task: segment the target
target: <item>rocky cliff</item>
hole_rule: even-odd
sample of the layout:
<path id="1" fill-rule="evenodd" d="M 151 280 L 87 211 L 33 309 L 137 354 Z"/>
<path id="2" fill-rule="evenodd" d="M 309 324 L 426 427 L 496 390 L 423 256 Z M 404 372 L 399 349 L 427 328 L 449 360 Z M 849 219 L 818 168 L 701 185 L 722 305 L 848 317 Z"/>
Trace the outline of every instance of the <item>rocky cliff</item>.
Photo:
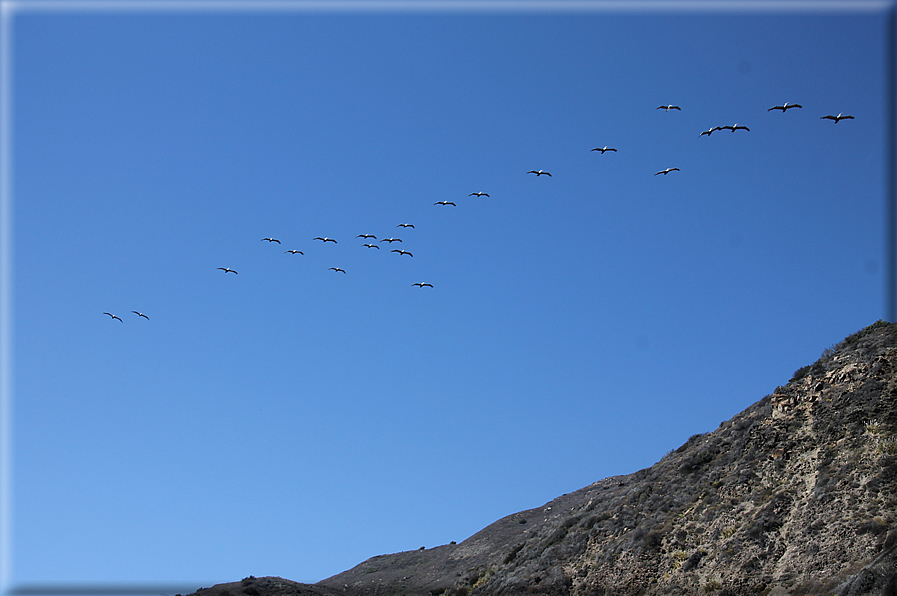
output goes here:
<path id="1" fill-rule="evenodd" d="M 817 362 L 802 368 L 787 383 L 709 433 L 696 435 L 651 467 L 626 476 L 607 478 L 536 508 L 505 517 L 461 543 L 375 557 L 310 587 L 272 577 L 226 585 L 231 595 L 309 594 L 457 596 L 539 594 L 598 596 L 692 594 L 739 595 L 897 595 L 897 326 L 879 321 L 826 350 Z M 224 585 L 198 592 L 198 596 L 211 596 Z"/>

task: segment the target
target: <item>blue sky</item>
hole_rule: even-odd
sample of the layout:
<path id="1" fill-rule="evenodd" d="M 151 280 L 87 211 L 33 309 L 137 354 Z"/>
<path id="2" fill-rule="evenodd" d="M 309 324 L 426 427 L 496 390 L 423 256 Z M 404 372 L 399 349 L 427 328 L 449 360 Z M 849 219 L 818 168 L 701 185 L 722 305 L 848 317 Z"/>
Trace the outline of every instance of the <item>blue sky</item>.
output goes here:
<path id="1" fill-rule="evenodd" d="M 461 541 L 504 515 L 536 506 L 608 476 L 648 467 L 696 433 L 707 432 L 770 392 L 844 336 L 885 317 L 885 4 L 855 3 L 852 13 L 820 3 L 792 4 L 793 11 L 733 10 L 726 2 L 651 12 L 633 4 L 589 4 L 582 10 L 553 11 L 508 3 L 483 10 L 354 8 L 326 11 L 290 3 L 262 11 L 210 3 L 210 10 L 106 10 L 75 1 L 56 5 L 16 3 L 10 44 L 12 269 L 12 528 L 6 580 L 16 585 L 185 581 L 189 589 L 253 575 L 316 582 L 375 555 Z M 736 122 L 751 131 L 698 133 Z M 358 234 L 375 234 L 381 249 L 364 248 Z M 841 112 L 856 116 L 836 124 L 820 117 Z M 802 109 L 767 111 L 787 101 Z"/>

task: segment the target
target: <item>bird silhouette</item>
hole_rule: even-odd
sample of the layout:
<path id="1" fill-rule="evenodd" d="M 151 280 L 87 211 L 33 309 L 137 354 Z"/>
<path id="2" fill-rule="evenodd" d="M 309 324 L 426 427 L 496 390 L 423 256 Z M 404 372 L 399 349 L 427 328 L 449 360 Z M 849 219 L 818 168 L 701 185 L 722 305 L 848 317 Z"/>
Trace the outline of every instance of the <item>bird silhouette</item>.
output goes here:
<path id="1" fill-rule="evenodd" d="M 604 146 L 606 147 L 592 149 L 591 151 L 600 151 L 602 155 L 606 152 L 609 151 L 617 152 L 617 149 L 608 147 L 609 146 Z"/>
<path id="2" fill-rule="evenodd" d="M 103 314 L 105 314 L 109 316 L 113 319 L 116 319 L 120 321 L 121 322 L 123 322 L 120 318 L 113 314 L 108 312 L 104 312 Z"/>
<path id="3" fill-rule="evenodd" d="M 660 171 L 659 171 L 654 175 L 662 174 L 666 175 L 672 171 L 680 171 L 679 168 L 667 168 L 667 169 Z"/>
<path id="4" fill-rule="evenodd" d="M 768 111 L 781 110 L 783 113 L 792 108 L 802 108 L 802 105 L 798 104 L 789 104 L 787 102 L 780 106 L 774 106 L 768 109 Z"/>
<path id="5" fill-rule="evenodd" d="M 334 239 L 325 237 L 316 237 L 312 240 L 320 240 L 324 242 L 324 243 L 329 242 L 337 243 L 338 242 Z"/>
<path id="6" fill-rule="evenodd" d="M 431 287 L 432 289 L 433 285 L 432 284 L 424 282 L 416 282 L 418 283 L 413 283 L 412 286 L 425 287 Z"/>
<path id="7" fill-rule="evenodd" d="M 414 228 L 414 225 L 412 224 L 405 223 L 401 223 L 396 226 L 397 227 L 409 228 Z"/>
<path id="8" fill-rule="evenodd" d="M 239 274 L 236 271 L 229 268 L 225 268 L 219 267 L 218 269 L 222 270 L 226 273 L 231 272 L 235 274 Z"/>
<path id="9" fill-rule="evenodd" d="M 526 172 L 529 173 L 533 173 L 537 175 L 537 177 L 543 175 L 543 174 L 548 176 L 551 177 L 551 175 L 549 172 L 541 170 L 535 171 L 537 170 L 533 170 Z"/>
<path id="10" fill-rule="evenodd" d="M 854 119 L 854 116 L 850 115 L 843 115 L 843 113 L 839 113 L 837 116 L 831 115 L 827 115 L 820 118 L 821 119 L 828 119 L 833 120 L 837 124 L 840 120 L 847 119 Z"/>
<path id="11" fill-rule="evenodd" d="M 486 196 L 484 197 L 489 197 L 490 195 L 484 192 L 475 192 L 471 193 L 467 196 L 474 196 L 481 197 Z"/>
<path id="12" fill-rule="evenodd" d="M 374 248 L 379 249 L 381 248 L 377 245 L 373 244 L 364 244 L 362 245 L 369 248 Z"/>
<path id="13" fill-rule="evenodd" d="M 361 234 L 356 237 L 358 238 L 366 239 L 371 238 L 376 239 L 376 236 L 369 234 Z"/>
<path id="14" fill-rule="evenodd" d="M 332 267 L 328 269 L 331 270 L 333 270 L 337 272 L 343 272 L 345 275 L 346 271 L 340 268 L 336 267 Z"/>
<path id="15" fill-rule="evenodd" d="M 140 312 L 136 311 L 130 311 L 133 313 L 139 316 L 140 317 L 147 318 L 145 319 L 149 320 L 149 317 L 146 315 Z"/>
<path id="16" fill-rule="evenodd" d="M 681 111 L 681 108 L 679 106 L 671 105 L 662 105 L 655 108 L 658 109 L 663 109 L 668 112 L 668 111 L 672 109 L 679 110 Z"/>
<path id="17" fill-rule="evenodd" d="M 409 252 L 402 249 L 395 249 L 390 252 L 395 252 L 400 254 L 400 256 L 406 254 L 412 257 L 413 257 L 413 254 Z"/>
<path id="18" fill-rule="evenodd" d="M 715 131 L 720 130 L 720 127 L 716 126 L 717 127 L 713 127 L 707 131 L 701 132 L 699 136 L 707 135 L 709 136 Z"/>
<path id="19" fill-rule="evenodd" d="M 442 206 L 449 205 L 455 206 L 457 205 L 453 202 L 449 201 L 438 201 L 433 205 L 444 205 Z"/>
<path id="20" fill-rule="evenodd" d="M 727 125 L 718 127 L 719 130 L 726 129 L 730 130 L 734 133 L 735 130 L 744 130 L 748 131 L 751 130 L 747 127 L 736 123 L 737 124 L 731 125 Z"/>
<path id="21" fill-rule="evenodd" d="M 264 238 L 260 240 L 264 241 L 275 242 L 279 244 L 281 244 L 282 243 L 278 240 L 273 238 L 268 237 L 270 238 Z"/>
<path id="22" fill-rule="evenodd" d="M 381 239 L 380 242 L 385 242 L 383 241 L 390 243 L 397 241 L 400 242 L 404 242 L 400 239 L 396 238 L 383 238 L 385 239 Z"/>
<path id="23" fill-rule="evenodd" d="M 285 253 L 296 254 L 300 254 L 304 255 L 304 252 L 303 252 L 299 250 L 292 249 L 290 250 L 285 251 Z"/>

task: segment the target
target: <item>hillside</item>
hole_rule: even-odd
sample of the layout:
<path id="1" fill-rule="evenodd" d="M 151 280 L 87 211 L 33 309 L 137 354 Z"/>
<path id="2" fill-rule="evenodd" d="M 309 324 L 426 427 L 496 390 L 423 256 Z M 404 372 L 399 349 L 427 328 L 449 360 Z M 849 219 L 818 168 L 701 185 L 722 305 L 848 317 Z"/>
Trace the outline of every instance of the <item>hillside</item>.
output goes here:
<path id="1" fill-rule="evenodd" d="M 516 594 L 631 595 L 691 594 L 746 595 L 897 594 L 897 326 L 879 321 L 827 350 L 817 362 L 800 369 L 789 382 L 709 433 L 696 435 L 652 466 L 629 475 L 604 479 L 539 507 L 504 517 L 461 543 L 374 557 L 347 571 L 305 588 L 355 595 L 512 595 Z M 259 592 L 255 596 L 289 592 Z"/>

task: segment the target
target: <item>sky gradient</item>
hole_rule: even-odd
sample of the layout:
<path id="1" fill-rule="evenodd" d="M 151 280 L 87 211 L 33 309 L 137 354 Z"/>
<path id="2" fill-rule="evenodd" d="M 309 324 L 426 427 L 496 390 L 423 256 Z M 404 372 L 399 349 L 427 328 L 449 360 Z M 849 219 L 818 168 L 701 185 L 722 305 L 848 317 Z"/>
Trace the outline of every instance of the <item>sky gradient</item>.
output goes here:
<path id="1" fill-rule="evenodd" d="M 553 11 L 544 4 L 487 10 L 305 9 L 232 10 L 104 11 L 74 1 L 65 9 L 17 3 L 9 59 L 12 131 L 11 246 L 11 515 L 6 581 L 15 585 L 185 582 L 190 590 L 255 574 L 315 583 L 375 555 L 463 540 L 502 516 L 539 505 L 603 478 L 648 467 L 696 433 L 708 432 L 774 390 L 826 348 L 885 315 L 886 84 L 884 3 L 858 3 L 852 12 L 812 2 L 788 11 L 732 10 L 727 2 L 657 11 L 613 4 L 607 9 Z M 739 122 L 749 130 L 700 132 Z M 856 117 L 836 123 L 821 117 L 842 112 Z M 784 101 L 803 108 L 769 112 Z"/>

